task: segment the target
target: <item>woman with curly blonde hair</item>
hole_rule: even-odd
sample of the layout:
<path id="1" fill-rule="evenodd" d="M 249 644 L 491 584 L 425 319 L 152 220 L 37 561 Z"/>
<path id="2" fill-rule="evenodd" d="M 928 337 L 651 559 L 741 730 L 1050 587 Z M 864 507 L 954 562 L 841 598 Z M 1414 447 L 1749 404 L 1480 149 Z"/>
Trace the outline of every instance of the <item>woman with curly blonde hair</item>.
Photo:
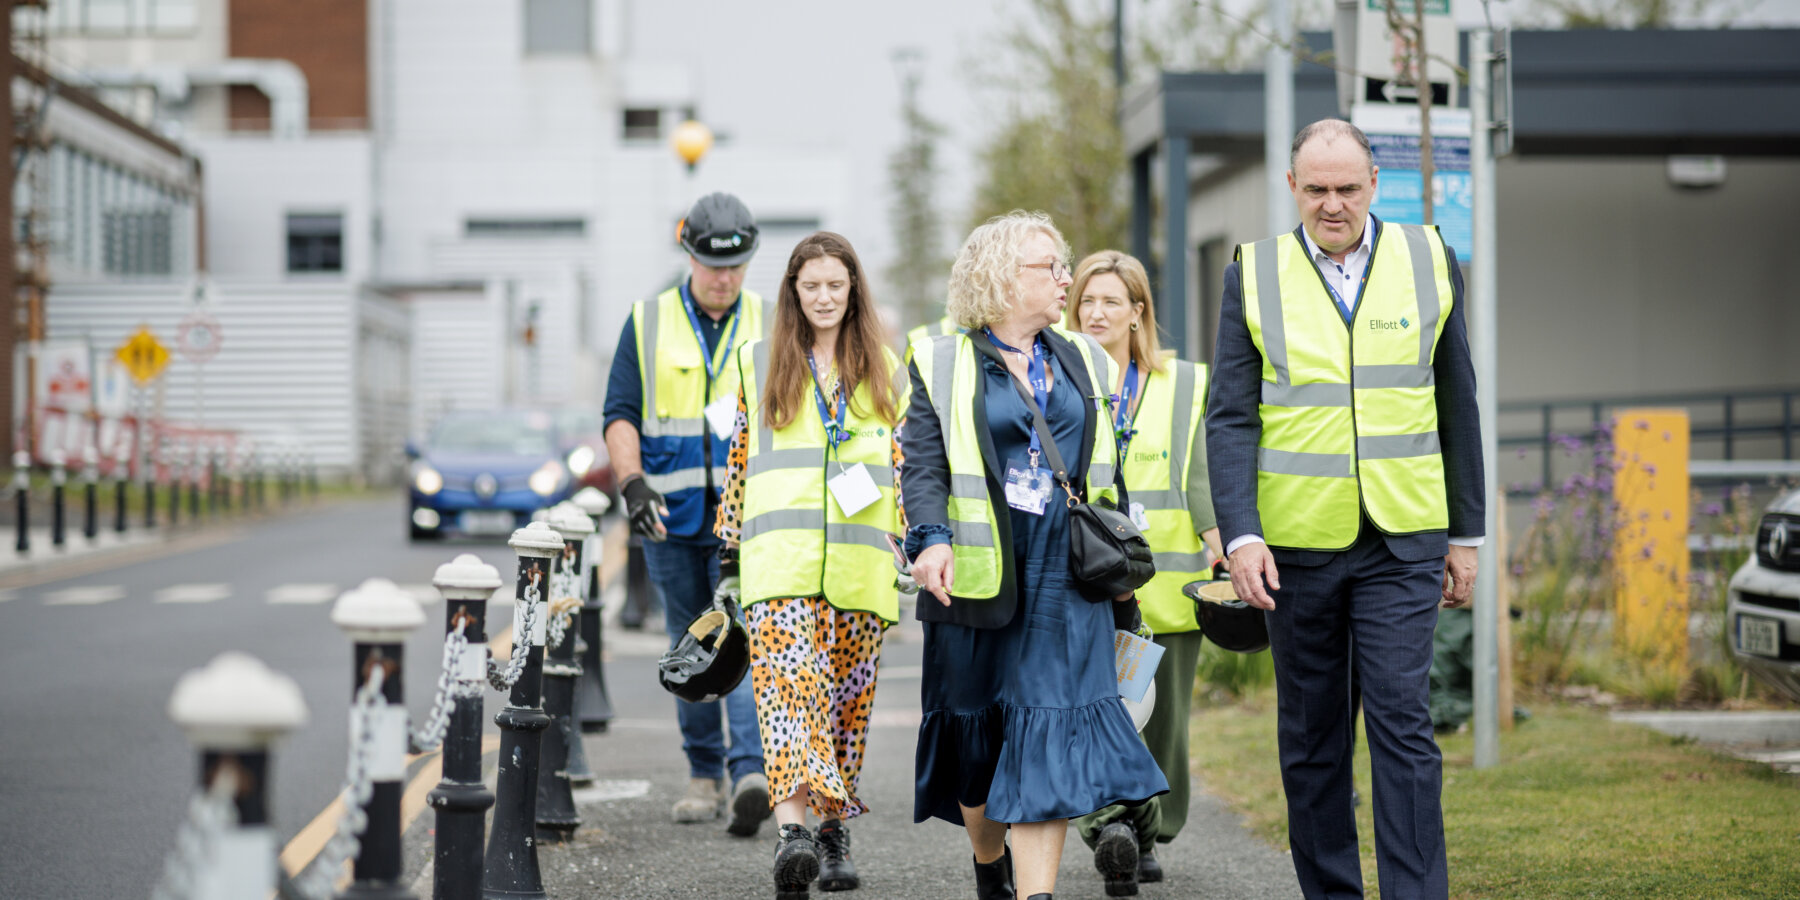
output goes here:
<path id="1" fill-rule="evenodd" d="M 1070 574 L 1069 508 L 1075 502 L 1113 495 L 1118 462 L 1107 397 L 1114 380 L 1108 355 L 1091 337 L 1057 333 L 1070 281 L 1065 243 L 1047 215 L 1017 212 L 990 220 L 970 234 L 952 267 L 947 308 L 963 331 L 913 342 L 912 398 L 898 436 L 907 550 L 921 592 L 916 614 L 925 631 L 921 692 L 923 709 L 916 756 L 915 821 L 937 817 L 967 828 L 980 898 L 1050 898 L 1069 820 L 1117 803 L 1138 803 L 1166 792 L 1167 782 L 1135 730 L 1117 690 L 1113 650 L 1116 621 L 1135 619 L 1134 595 L 1096 596 Z"/>

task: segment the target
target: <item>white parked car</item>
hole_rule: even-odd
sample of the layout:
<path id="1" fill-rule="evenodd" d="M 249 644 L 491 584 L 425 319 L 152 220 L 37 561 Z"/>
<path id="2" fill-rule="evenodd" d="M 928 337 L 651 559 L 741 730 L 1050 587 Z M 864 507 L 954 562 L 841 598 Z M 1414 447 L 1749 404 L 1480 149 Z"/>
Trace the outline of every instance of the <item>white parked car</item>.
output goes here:
<path id="1" fill-rule="evenodd" d="M 1767 509 L 1756 532 L 1755 553 L 1730 579 L 1726 623 L 1730 631 L 1733 656 L 1755 677 L 1794 701 L 1800 701 L 1800 491 L 1792 491 L 1777 498 Z"/>

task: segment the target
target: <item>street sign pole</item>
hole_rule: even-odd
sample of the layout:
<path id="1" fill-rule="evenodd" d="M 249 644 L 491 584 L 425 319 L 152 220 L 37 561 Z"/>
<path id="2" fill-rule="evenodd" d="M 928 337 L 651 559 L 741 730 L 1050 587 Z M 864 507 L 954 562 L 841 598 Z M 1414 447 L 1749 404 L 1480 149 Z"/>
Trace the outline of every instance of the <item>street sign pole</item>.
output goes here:
<path id="1" fill-rule="evenodd" d="M 1499 709 L 1499 616 L 1506 613 L 1499 609 L 1497 544 L 1504 522 L 1499 521 L 1496 420 L 1497 362 L 1495 165 L 1492 150 L 1491 69 L 1491 32 L 1483 28 L 1469 34 L 1471 123 L 1470 162 L 1473 197 L 1473 273 L 1468 328 L 1476 377 L 1484 473 L 1483 495 L 1486 502 L 1485 540 L 1479 548 L 1474 600 L 1474 767 L 1487 768 L 1499 764 L 1500 716 L 1512 711 Z"/>
<path id="2" fill-rule="evenodd" d="M 1279 234 L 1290 229 L 1294 211 L 1293 201 L 1286 187 L 1289 146 L 1295 131 L 1293 92 L 1293 25 L 1289 0 L 1271 0 L 1269 11 L 1271 31 L 1275 39 L 1265 54 L 1265 158 L 1268 226 L 1263 233 Z M 1171 247 L 1170 253 L 1186 251 Z"/>

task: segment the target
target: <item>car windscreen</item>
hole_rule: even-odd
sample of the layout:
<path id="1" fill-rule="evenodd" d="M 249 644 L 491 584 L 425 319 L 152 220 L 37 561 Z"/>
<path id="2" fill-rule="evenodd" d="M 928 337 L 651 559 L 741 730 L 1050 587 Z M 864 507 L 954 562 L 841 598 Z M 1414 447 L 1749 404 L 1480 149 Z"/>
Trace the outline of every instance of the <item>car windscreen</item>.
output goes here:
<path id="1" fill-rule="evenodd" d="M 554 454 L 553 432 L 546 417 L 497 413 L 479 416 L 459 416 L 442 420 L 432 434 L 431 449 L 442 452 L 549 456 Z"/>

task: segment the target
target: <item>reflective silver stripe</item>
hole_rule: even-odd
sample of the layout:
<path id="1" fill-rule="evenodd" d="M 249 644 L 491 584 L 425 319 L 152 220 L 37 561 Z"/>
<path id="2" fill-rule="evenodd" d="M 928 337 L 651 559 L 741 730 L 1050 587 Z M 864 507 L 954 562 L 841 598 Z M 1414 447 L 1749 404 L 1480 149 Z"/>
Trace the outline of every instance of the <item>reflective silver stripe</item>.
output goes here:
<path id="1" fill-rule="evenodd" d="M 825 538 L 828 543 L 843 545 L 855 545 L 869 547 L 887 553 L 888 549 L 885 539 L 888 532 L 874 526 L 856 523 L 830 523 L 825 526 Z"/>
<path id="2" fill-rule="evenodd" d="M 957 474 L 953 473 L 949 476 L 951 480 L 951 495 L 960 499 L 987 501 L 989 497 L 986 476 Z"/>
<path id="3" fill-rule="evenodd" d="M 1141 504 L 1148 513 L 1162 510 L 1186 512 L 1186 498 L 1185 491 L 1180 489 L 1171 490 L 1141 491 L 1134 490 L 1130 492 L 1130 498 L 1135 503 Z"/>
<path id="4" fill-rule="evenodd" d="M 995 544 L 993 528 L 985 523 L 952 521 L 950 525 L 953 535 L 953 544 L 969 548 L 992 548 Z"/>
<path id="5" fill-rule="evenodd" d="M 1156 552 L 1153 556 L 1154 565 L 1158 574 L 1166 572 L 1193 573 L 1205 571 L 1208 567 L 1204 560 L 1204 553 Z"/>
<path id="6" fill-rule="evenodd" d="M 1360 365 L 1352 367 L 1356 389 L 1383 388 L 1415 388 L 1430 387 L 1435 384 L 1435 373 L 1430 365 L 1397 364 L 1393 365 Z"/>
<path id="7" fill-rule="evenodd" d="M 1095 463 L 1090 466 L 1089 479 L 1091 483 L 1101 488 L 1110 487 L 1115 479 L 1115 466 L 1103 463 Z"/>
<path id="8" fill-rule="evenodd" d="M 658 422 L 656 398 L 656 361 L 660 322 L 660 299 L 653 299 L 640 304 L 645 314 L 637 323 L 642 349 L 639 356 L 639 363 L 643 373 L 643 390 L 644 408 L 641 412 L 641 419 L 644 425 L 642 432 L 645 436 L 661 436 L 674 433 L 667 430 L 667 423 Z"/>
<path id="9" fill-rule="evenodd" d="M 659 419 L 652 415 L 644 417 L 640 434 L 644 437 L 696 437 L 709 433 L 704 418 L 679 418 Z"/>
<path id="10" fill-rule="evenodd" d="M 1284 325 L 1282 316 L 1278 258 L 1278 238 L 1269 238 L 1252 244 L 1256 263 L 1256 282 L 1264 353 L 1275 373 L 1277 386 L 1285 388 L 1290 384 Z"/>
<path id="11" fill-rule="evenodd" d="M 947 436 L 951 430 L 950 407 L 957 347 L 955 335 L 932 336 L 932 371 L 929 375 L 931 382 L 931 403 L 938 416 L 940 431 Z"/>
<path id="12" fill-rule="evenodd" d="M 825 515 L 822 509 L 797 510 L 793 508 L 766 512 L 750 518 L 743 524 L 741 540 L 746 542 L 762 534 L 780 530 L 822 530 L 825 525 Z"/>
<path id="13" fill-rule="evenodd" d="M 1357 441 L 1357 450 L 1360 460 L 1409 458 L 1434 455 L 1440 452 L 1439 434 L 1434 431 L 1424 433 L 1378 436 L 1358 436 Z"/>
<path id="14" fill-rule="evenodd" d="M 766 449 L 771 443 L 768 429 L 759 427 L 759 438 L 763 443 L 759 444 L 758 452 L 749 457 L 746 469 L 746 479 L 770 471 L 797 469 L 818 470 L 824 467 L 825 458 L 823 448 L 790 448 L 774 450 Z"/>
<path id="15" fill-rule="evenodd" d="M 1196 376 L 1194 366 L 1183 362 L 1176 361 L 1171 363 L 1176 369 L 1173 445 L 1169 459 L 1170 485 L 1174 493 L 1180 495 L 1185 485 L 1182 476 L 1187 462 L 1189 435 L 1193 422 L 1193 408 L 1192 395 Z M 1180 504 L 1185 509 L 1185 501 Z"/>
<path id="16" fill-rule="evenodd" d="M 1275 384 L 1264 381 L 1261 385 L 1261 401 L 1264 405 L 1283 407 L 1349 407 L 1351 403 L 1351 389 L 1349 385 L 1337 383 L 1317 383 L 1297 385 Z"/>
<path id="17" fill-rule="evenodd" d="M 758 452 L 749 461 L 746 478 L 767 469 L 798 467 L 793 465 L 778 465 L 771 462 L 759 464 L 759 457 L 768 454 L 793 451 L 774 451 L 773 431 L 767 426 L 766 410 L 759 408 L 762 388 L 761 379 L 764 373 L 768 371 L 769 359 L 769 341 L 760 339 L 755 345 L 752 353 L 753 381 L 749 389 L 753 393 L 746 395 L 758 397 Z M 822 461 L 822 455 L 817 458 Z"/>
<path id="18" fill-rule="evenodd" d="M 1415 286 L 1415 296 L 1420 318 L 1420 343 L 1419 366 L 1430 367 L 1436 337 L 1436 326 L 1441 313 L 1441 299 L 1438 292 L 1431 247 L 1423 225 L 1402 225 L 1401 229 L 1406 239 L 1411 257 Z"/>
<path id="19" fill-rule="evenodd" d="M 681 490 L 702 488 L 706 486 L 706 470 L 700 466 L 666 473 L 646 473 L 644 477 L 647 484 L 659 493 L 666 495 Z"/>
<path id="20" fill-rule="evenodd" d="M 1352 477 L 1351 460 L 1349 454 L 1332 454 L 1295 452 L 1258 447 L 1258 471 L 1276 474 L 1323 477 Z"/>

